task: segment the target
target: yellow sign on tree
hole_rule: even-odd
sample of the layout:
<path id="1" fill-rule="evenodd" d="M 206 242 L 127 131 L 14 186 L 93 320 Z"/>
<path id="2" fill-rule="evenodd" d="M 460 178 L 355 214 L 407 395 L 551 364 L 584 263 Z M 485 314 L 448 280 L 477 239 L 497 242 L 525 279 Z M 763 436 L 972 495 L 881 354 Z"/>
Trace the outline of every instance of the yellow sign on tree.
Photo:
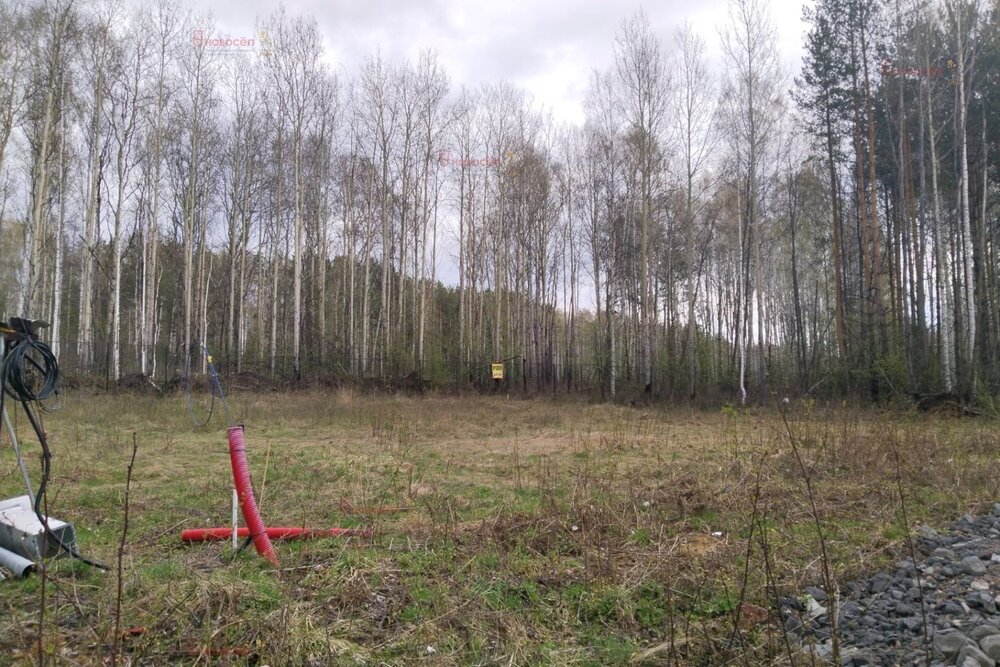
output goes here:
<path id="1" fill-rule="evenodd" d="M 492 378 L 495 380 L 504 380 L 504 365 L 501 363 L 494 363 L 491 365 L 492 371 Z"/>

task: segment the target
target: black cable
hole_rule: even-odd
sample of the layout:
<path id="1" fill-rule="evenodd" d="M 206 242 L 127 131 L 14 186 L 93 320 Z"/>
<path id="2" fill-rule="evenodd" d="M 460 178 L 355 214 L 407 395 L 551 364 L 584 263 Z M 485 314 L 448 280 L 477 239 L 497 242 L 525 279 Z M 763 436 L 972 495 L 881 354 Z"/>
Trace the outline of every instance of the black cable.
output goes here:
<path id="1" fill-rule="evenodd" d="M 244 540 L 241 545 L 237 548 L 236 553 L 240 553 L 252 544 L 254 540 L 254 536 L 248 535 Z"/>
<path id="2" fill-rule="evenodd" d="M 34 513 L 43 527 L 46 539 L 52 539 L 63 552 L 86 564 L 104 570 L 110 569 L 107 565 L 82 555 L 74 545 L 68 545 L 50 528 L 47 517 L 41 511 L 51 470 L 51 454 L 44 431 L 31 406 L 36 403 L 44 409 L 43 401 L 58 394 L 59 370 L 55 355 L 47 345 L 34 339 L 31 332 L 24 330 L 15 333 L 20 334 L 12 344 L 9 336 L 5 343 L 5 352 L 0 371 L 0 415 L 5 407 L 5 400 L 8 395 L 21 404 L 38 439 L 42 450 L 42 475 L 33 505 Z"/>
<path id="3" fill-rule="evenodd" d="M 196 430 L 205 427 L 211 419 L 214 413 L 216 394 L 216 386 L 218 382 L 217 376 L 209 379 L 209 384 L 211 399 L 207 416 L 202 422 L 198 420 L 195 413 L 192 395 L 191 378 L 192 355 L 189 347 L 186 354 L 184 382 L 184 391 L 188 412 Z M 207 349 L 202 345 L 197 346 L 202 349 L 207 359 L 214 377 L 214 366 L 211 365 L 211 358 L 208 354 Z M 221 385 L 219 388 L 221 394 Z"/>

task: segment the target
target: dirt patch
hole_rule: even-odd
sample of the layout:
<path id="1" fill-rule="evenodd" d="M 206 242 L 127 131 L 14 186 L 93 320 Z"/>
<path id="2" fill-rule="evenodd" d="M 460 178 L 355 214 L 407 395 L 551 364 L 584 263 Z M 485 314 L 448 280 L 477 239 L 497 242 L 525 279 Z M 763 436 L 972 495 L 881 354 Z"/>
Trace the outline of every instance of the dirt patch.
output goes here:
<path id="1" fill-rule="evenodd" d="M 224 379 L 225 385 L 230 391 L 253 392 L 274 392 L 281 389 L 280 383 L 264 376 L 253 372 L 245 371 L 244 372 L 227 375 Z"/>
<path id="2" fill-rule="evenodd" d="M 161 395 L 161 389 L 152 379 L 145 375 L 136 373 L 123 376 L 115 384 L 116 389 L 119 391 L 129 392 L 144 395 Z"/>

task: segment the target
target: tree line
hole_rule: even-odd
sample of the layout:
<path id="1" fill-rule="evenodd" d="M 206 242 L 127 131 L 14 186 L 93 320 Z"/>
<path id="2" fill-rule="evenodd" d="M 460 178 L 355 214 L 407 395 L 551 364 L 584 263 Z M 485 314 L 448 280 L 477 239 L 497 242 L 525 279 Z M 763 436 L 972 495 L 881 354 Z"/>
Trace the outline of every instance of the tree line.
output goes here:
<path id="1" fill-rule="evenodd" d="M 489 384 L 490 362 L 504 361 L 510 380 L 532 389 L 588 390 L 603 395 L 762 401 L 776 393 L 871 396 L 949 394 L 971 401 L 1000 392 L 1000 217 L 997 213 L 1000 139 L 1000 38 L 997 7 L 978 0 L 819 0 L 805 14 L 809 27 L 800 71 L 786 71 L 766 1 L 730 0 L 719 63 L 708 59 L 705 40 L 688 26 L 660 35 L 642 11 L 624 18 L 614 37 L 613 61 L 590 73 L 583 125 L 562 123 L 509 81 L 456 88 L 433 50 L 399 63 L 373 52 L 357 69 L 331 67 L 316 19 L 279 10 L 258 20 L 254 35 L 227 36 L 191 8 L 165 0 L 139 6 L 59 0 L 21 0 L 0 5 L 0 303 L 4 312 L 48 320 L 48 337 L 65 365 L 79 372 L 170 379 L 203 342 L 232 371 L 288 377 L 410 378 L 420 382 Z"/>

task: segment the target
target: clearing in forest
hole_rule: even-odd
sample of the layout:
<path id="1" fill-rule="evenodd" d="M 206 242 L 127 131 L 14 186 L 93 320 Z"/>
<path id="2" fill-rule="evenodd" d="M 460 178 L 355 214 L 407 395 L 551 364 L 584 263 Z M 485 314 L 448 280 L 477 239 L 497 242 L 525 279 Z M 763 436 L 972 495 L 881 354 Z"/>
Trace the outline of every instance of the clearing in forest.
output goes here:
<path id="1" fill-rule="evenodd" d="M 0 662 L 37 663 L 38 640 L 53 664 L 106 664 L 114 650 L 138 664 L 190 664 L 196 656 L 229 664 L 717 664 L 737 657 L 742 664 L 773 664 L 785 655 L 773 599 L 823 582 L 821 551 L 804 479 L 809 478 L 834 577 L 845 583 L 898 557 L 906 535 L 899 488 L 911 523 L 939 525 L 994 502 L 996 494 L 996 423 L 985 419 L 879 413 L 792 403 L 785 421 L 777 410 L 637 408 L 565 400 L 435 396 L 371 396 L 317 392 L 234 395 L 229 404 L 243 424 L 257 495 L 267 525 L 374 527 L 374 537 L 276 543 L 283 577 L 249 549 L 234 556 L 228 543 L 181 545 L 181 529 L 228 525 L 232 484 L 223 422 L 193 432 L 181 398 L 70 395 L 45 422 L 54 456 L 49 514 L 76 523 L 82 551 L 113 565 L 108 574 L 63 559 L 49 563 L 43 627 L 39 628 L 41 576 L 0 582 Z M 123 527 L 126 470 L 134 436 L 138 445 L 122 563 L 121 640 L 115 642 L 118 549 Z M 0 498 L 21 494 L 21 480 L 9 448 L 0 453 Z M 37 446 L 28 439 L 21 445 L 33 465 Z"/>

